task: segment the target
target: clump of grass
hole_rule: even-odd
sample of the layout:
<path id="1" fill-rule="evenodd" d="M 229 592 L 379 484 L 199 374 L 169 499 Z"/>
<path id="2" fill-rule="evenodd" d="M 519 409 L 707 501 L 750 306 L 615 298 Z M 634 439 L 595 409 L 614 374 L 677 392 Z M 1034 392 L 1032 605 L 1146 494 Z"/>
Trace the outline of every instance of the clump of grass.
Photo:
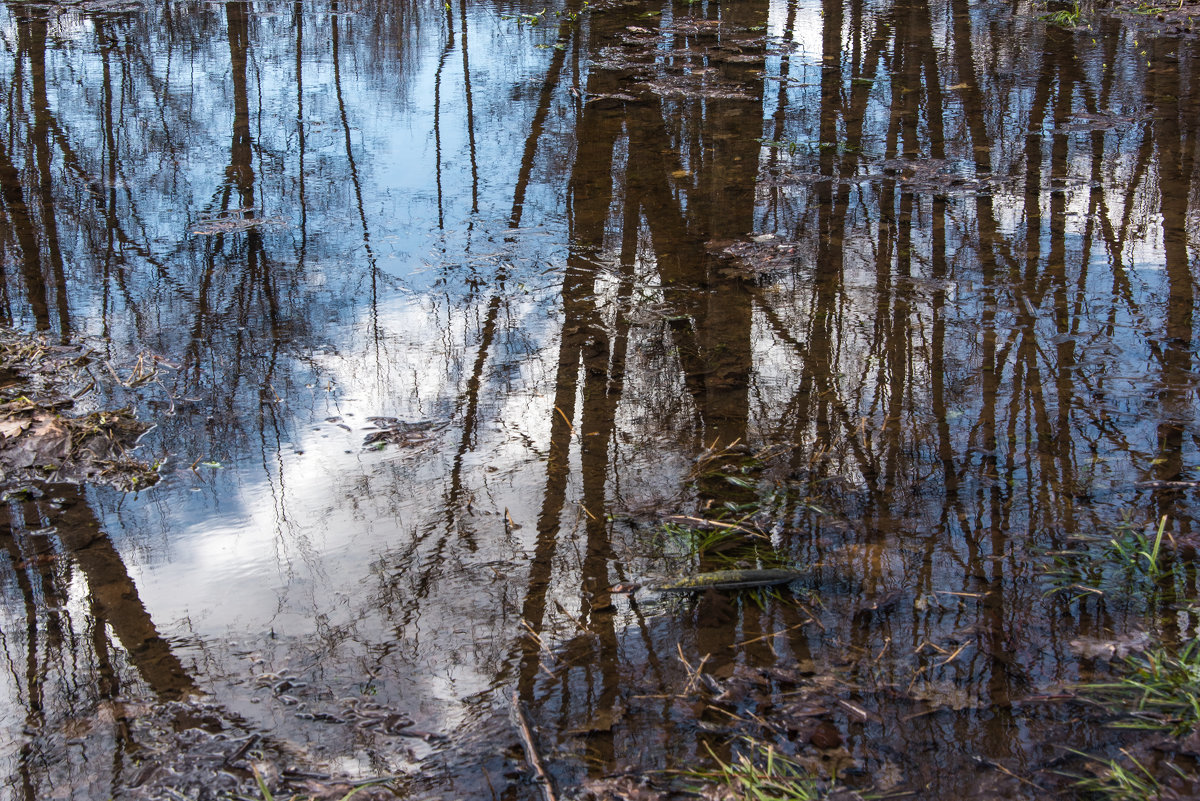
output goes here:
<path id="1" fill-rule="evenodd" d="M 1082 11 L 1078 2 L 1073 2 L 1069 8 L 1060 9 L 1048 14 L 1042 16 L 1042 19 L 1050 24 L 1068 28 L 1074 28 L 1078 26 L 1082 18 Z"/>
<path id="2" fill-rule="evenodd" d="M 1156 534 L 1152 541 L 1140 528 L 1130 527 L 1123 527 L 1121 535 L 1110 539 L 1110 552 L 1115 559 L 1125 566 L 1129 572 L 1139 573 L 1152 580 L 1156 580 L 1165 572 L 1160 560 L 1164 535 L 1168 517 L 1164 515 L 1159 522 Z"/>
<path id="3" fill-rule="evenodd" d="M 1200 640 L 1194 640 L 1175 653 L 1162 647 L 1126 659 L 1131 671 L 1117 681 L 1083 685 L 1082 690 L 1107 706 L 1129 708 L 1130 718 L 1117 725 L 1129 728 L 1168 730 L 1174 736 L 1186 735 L 1200 726 Z"/>
<path id="4" fill-rule="evenodd" d="M 1091 595 L 1103 596 L 1106 592 L 1098 587 L 1104 583 L 1104 564 L 1101 558 L 1088 549 L 1087 544 L 1103 541 L 1100 537 L 1077 536 L 1074 539 L 1083 546 L 1065 550 L 1045 552 L 1050 562 L 1044 574 L 1051 586 L 1045 594 L 1072 593 L 1072 601 Z"/>
<path id="5" fill-rule="evenodd" d="M 718 767 L 714 770 L 690 772 L 691 776 L 722 787 L 736 798 L 751 801 L 818 801 L 828 794 L 827 785 L 796 763 L 775 751 L 774 747 L 755 744 L 756 758 L 744 753 L 737 754 L 731 762 L 725 762 L 713 755 Z"/>
<path id="6" fill-rule="evenodd" d="M 1097 776 L 1080 778 L 1073 784 L 1078 791 L 1107 801 L 1146 801 L 1162 797 L 1165 788 L 1152 772 L 1127 751 L 1122 750 L 1133 767 L 1126 767 L 1121 761 L 1114 759 L 1099 762 L 1100 770 Z M 1171 765 L 1178 773 L 1179 767 Z"/>
<path id="7" fill-rule="evenodd" d="M 1166 531 L 1168 517 L 1163 515 L 1152 535 L 1129 516 L 1119 523 L 1110 538 L 1079 536 L 1073 538 L 1084 545 L 1080 548 L 1047 553 L 1052 563 L 1045 573 L 1052 585 L 1048 593 L 1075 592 L 1075 599 L 1087 595 L 1104 596 L 1109 590 L 1124 589 L 1130 598 L 1152 598 L 1158 590 L 1159 582 L 1171 572 L 1171 565 L 1162 559 L 1165 541 L 1170 537 Z M 1088 548 L 1088 544 L 1101 544 L 1101 548 Z"/>
<path id="8" fill-rule="evenodd" d="M 713 556 L 732 550 L 745 547 L 746 535 L 737 528 L 722 528 L 693 526 L 675 522 L 666 522 L 661 527 L 661 531 L 670 542 L 690 556 L 700 558 Z"/>

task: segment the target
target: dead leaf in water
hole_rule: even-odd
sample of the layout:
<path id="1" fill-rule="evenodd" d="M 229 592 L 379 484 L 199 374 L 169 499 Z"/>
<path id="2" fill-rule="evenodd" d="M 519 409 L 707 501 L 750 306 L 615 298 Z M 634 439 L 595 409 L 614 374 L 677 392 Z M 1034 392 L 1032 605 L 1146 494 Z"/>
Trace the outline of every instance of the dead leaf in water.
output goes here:
<path id="1" fill-rule="evenodd" d="M 585 801 L 656 801 L 667 797 L 664 793 L 653 786 L 649 779 L 639 776 L 617 776 L 585 780 L 580 786 L 580 792 L 576 797 Z"/>
<path id="2" fill-rule="evenodd" d="M 230 214 L 198 221 L 191 230 L 192 235 L 208 236 L 232 233 L 238 233 L 264 227 L 275 228 L 282 228 L 287 226 L 287 220 L 281 216 L 265 217 L 235 216 Z"/>
<path id="3" fill-rule="evenodd" d="M 25 420 L 10 420 L 0 421 L 0 436 L 7 438 L 12 438 L 18 436 L 30 427 L 31 421 Z"/>
<path id="4" fill-rule="evenodd" d="M 936 709 L 947 709 L 956 712 L 971 709 L 977 709 L 987 705 L 981 700 L 976 691 L 970 688 L 958 686 L 950 682 L 928 682 L 912 691 L 911 695 L 914 699 L 924 701 Z"/>
<path id="5" fill-rule="evenodd" d="M 1110 639 L 1104 639 L 1084 637 L 1070 641 L 1069 646 L 1079 655 L 1086 658 L 1099 658 L 1122 659 L 1133 653 L 1145 650 L 1151 643 L 1150 635 L 1145 631 L 1129 632 Z"/>

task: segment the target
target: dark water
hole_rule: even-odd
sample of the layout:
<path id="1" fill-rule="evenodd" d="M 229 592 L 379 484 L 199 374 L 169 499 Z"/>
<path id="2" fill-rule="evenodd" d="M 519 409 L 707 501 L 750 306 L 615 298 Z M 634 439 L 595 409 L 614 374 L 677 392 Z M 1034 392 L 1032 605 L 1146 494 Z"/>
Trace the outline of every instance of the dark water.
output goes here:
<path id="1" fill-rule="evenodd" d="M 11 325 L 93 344 L 98 382 L 83 407 L 131 404 L 155 424 L 139 455 L 164 461 L 160 485 L 139 494 L 60 486 L 4 503 L 0 767 L 9 799 L 127 795 L 155 749 L 111 709 L 201 695 L 227 718 L 289 744 L 300 761 L 359 776 L 412 774 L 409 793 L 433 797 L 537 797 L 507 710 L 514 691 L 529 711 L 546 765 L 564 789 L 619 772 L 706 766 L 742 734 L 775 744 L 815 771 L 855 786 L 936 799 L 1043 797 L 1077 761 L 1065 747 L 1111 757 L 1123 742 L 1098 709 L 1062 696 L 1071 683 L 1110 673 L 1102 643 L 1150 638 L 1172 645 L 1195 637 L 1197 470 L 1195 283 L 1200 257 L 1198 44 L 1164 26 L 1146 31 L 1097 14 L 1085 30 L 1047 26 L 1025 2 L 802 0 L 536 5 L 335 0 L 331 2 L 98 4 L 53 9 L 10 1 L 0 15 L 0 316 Z M 731 564 L 805 567 L 810 575 L 777 596 L 611 594 L 618 582 Z M 1157 581 L 1131 589 L 1118 564 L 1053 553 L 1100 554 L 1089 538 L 1152 529 L 1163 515 L 1173 541 Z M 743 529 L 714 550 L 670 514 L 736 522 Z M 154 363 L 152 380 L 119 386 L 137 367 Z M 396 736 L 405 726 L 445 738 Z"/>

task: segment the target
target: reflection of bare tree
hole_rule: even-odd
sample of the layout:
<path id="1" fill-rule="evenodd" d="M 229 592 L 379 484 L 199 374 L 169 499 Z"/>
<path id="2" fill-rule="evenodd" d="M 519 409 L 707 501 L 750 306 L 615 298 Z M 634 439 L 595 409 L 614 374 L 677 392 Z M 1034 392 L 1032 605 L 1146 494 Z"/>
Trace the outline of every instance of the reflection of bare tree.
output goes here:
<path id="1" fill-rule="evenodd" d="M 141 693 L 130 667 L 153 697 L 162 700 L 179 699 L 196 689 L 193 678 L 158 632 L 141 600 L 122 558 L 98 522 L 83 491 L 71 484 L 49 487 L 56 497 L 53 505 L 37 501 L 7 501 L 3 506 L 7 521 L 4 527 L 5 573 L 11 574 L 25 599 L 26 626 L 22 632 L 8 632 L 3 644 L 9 665 L 15 667 L 19 651 L 24 650 L 25 674 L 12 676 L 20 703 L 25 707 L 25 734 L 17 763 L 22 799 L 42 798 L 53 786 L 118 785 L 129 780 L 126 753 L 137 749 L 122 718 L 112 706 Z M 82 756 L 57 752 L 64 730 L 72 737 L 83 737 L 106 725 L 113 727 L 110 737 L 93 736 L 91 749 L 111 749 L 107 765 L 90 749 Z M 70 614 L 80 583 L 86 590 L 83 618 Z"/>
<path id="2" fill-rule="evenodd" d="M 58 535 L 63 547 L 72 557 L 87 581 L 97 622 L 110 627 L 143 679 L 157 697 L 164 699 L 179 698 L 196 688 L 193 679 L 170 649 L 169 645 L 159 634 L 149 614 L 141 602 L 122 558 L 107 535 L 103 532 L 83 492 L 73 485 L 58 487 L 64 508 L 58 522 Z"/>
<path id="3" fill-rule="evenodd" d="M 517 682 L 520 697 L 543 710 L 560 709 L 573 720 L 611 719 L 624 702 L 623 662 L 608 588 L 615 565 L 611 523 L 595 512 L 611 506 L 610 487 L 618 453 L 618 412 L 630 377 L 627 373 L 634 332 L 626 310 L 648 263 L 656 273 L 672 318 L 656 331 L 638 331 L 638 336 L 660 337 L 675 356 L 692 406 L 694 447 L 745 440 L 749 427 L 751 295 L 722 258 L 709 254 L 706 243 L 742 237 L 753 229 L 756 134 L 760 122 L 750 100 L 686 99 L 673 106 L 659 97 L 613 101 L 630 90 L 622 71 L 595 65 L 587 75 L 586 102 L 576 128 L 578 138 L 569 185 L 570 249 L 561 290 L 562 321 L 549 422 L 551 437 L 544 492 L 521 617 L 534 634 L 545 632 L 564 592 L 554 568 L 564 550 L 578 548 L 582 556 L 577 590 L 565 591 L 566 597 L 578 597 L 578 623 L 586 629 L 566 643 L 565 656 L 572 668 L 538 688 L 539 644 L 535 639 L 524 640 Z M 573 542 L 567 503 L 572 450 L 579 448 L 581 536 Z M 703 624 L 697 647 L 725 665 L 730 628 Z M 611 731 L 602 728 L 589 740 L 599 773 L 622 753 Z M 590 22 L 588 45 L 598 50 L 621 31 L 620 22 L 600 16 Z M 739 7 L 722 21 L 732 30 L 759 25 L 766 9 L 754 4 Z M 644 644 L 652 669 L 665 680 L 671 647 L 648 636 Z M 603 290 L 594 259 L 614 242 L 615 286 Z M 761 94 L 761 85 L 739 64 L 723 71 L 750 95 Z M 667 27 L 662 36 L 684 47 L 693 43 Z M 758 615 L 746 611 L 745 632 L 759 630 Z M 606 321 L 606 304 L 619 310 L 613 322 Z M 679 6 L 676 19 L 696 20 Z"/>
<path id="4" fill-rule="evenodd" d="M 852 552 L 866 597 L 908 584 L 918 596 L 948 586 L 980 597 L 973 648 L 947 668 L 932 659 L 916 675 L 924 681 L 978 683 L 989 709 L 1004 710 L 1032 686 L 1037 667 L 1021 655 L 1023 628 L 1039 589 L 1023 552 L 1034 543 L 1059 548 L 1072 533 L 1101 526 L 1098 510 L 1078 503 L 1091 476 L 1081 457 L 1081 442 L 1136 461 L 1138 426 L 1118 426 L 1103 414 L 1105 371 L 1085 352 L 1089 337 L 1114 335 L 1090 310 L 1097 248 L 1110 253 L 1114 303 L 1106 313 L 1148 317 L 1124 263 L 1134 195 L 1146 191 L 1151 159 L 1142 141 L 1130 167 L 1136 190 L 1098 170 L 1114 140 L 1094 132 L 1078 137 L 1045 134 L 1066 127 L 1081 108 L 1099 115 L 1113 99 L 1107 81 L 1092 89 L 1068 31 L 1048 31 L 1046 56 L 1027 66 L 1033 89 L 1020 106 L 1026 128 L 988 110 L 1003 84 L 978 67 L 1008 57 L 1000 46 L 980 56 L 975 44 L 989 42 L 966 5 L 952 4 L 946 53 L 933 33 L 942 5 L 912 1 L 871 16 L 858 4 L 825 3 L 819 116 L 795 133 L 789 92 L 780 90 L 772 122 L 775 140 L 821 140 L 805 194 L 768 186 L 769 221 L 805 240 L 800 252 L 815 253 L 815 265 L 801 277 L 805 303 L 777 302 L 719 273 L 707 247 L 713 239 L 739 237 L 753 230 L 738 201 L 743 185 L 720 169 L 740 159 L 713 145 L 702 168 L 676 154 L 704 149 L 704 143 L 750 140 L 746 130 L 721 125 L 738 116 L 712 101 L 702 113 L 681 100 L 669 115 L 658 101 L 612 101 L 624 88 L 601 68 L 589 74 L 588 94 L 606 98 L 584 108 L 571 187 L 576 253 L 620 250 L 614 261 L 626 269 L 631 237 L 644 237 L 673 316 L 665 330 L 703 440 L 766 437 L 792 445 L 791 469 L 810 494 L 840 503 L 863 541 L 881 546 Z M 587 436 L 587 402 L 626 385 L 600 366 L 618 362 L 612 329 L 602 325 L 594 279 L 576 279 L 568 266 L 546 492 L 523 615 L 540 632 L 554 595 L 573 436 Z M 1180 166 L 1181 174 L 1158 178 L 1171 263 L 1181 266 L 1167 277 L 1167 336 L 1161 350 L 1165 375 L 1181 376 L 1191 368 L 1191 284 L 1187 272 L 1186 212 L 1192 164 L 1158 136 L 1158 158 Z M 750 423 L 756 411 L 740 387 L 758 382 L 748 321 L 758 312 L 796 367 L 770 402 L 766 432 Z M 949 194 L 916 181 L 877 174 L 881 158 L 889 163 L 948 162 L 981 181 L 1009 167 L 1019 178 L 1018 192 Z M 854 651 L 872 655 L 901 637 L 916 647 L 941 635 L 936 615 L 845 622 L 845 641 Z M 1185 416 L 1174 411 L 1158 429 L 1157 479 L 1179 476 Z M 1010 742 L 1019 724 L 1009 712 L 993 711 L 983 727 L 993 742 Z M 583 567 L 584 612 L 595 596 L 589 560 L 606 549 L 585 518 L 589 543 Z M 1069 187 L 1089 175 L 1087 218 L 1075 228 Z M 522 695 L 534 698 L 538 649 L 531 643 L 522 656 Z M 1102 603 L 1077 610 L 1084 630 L 1114 625 Z M 1163 405 L 1186 409 L 1191 394 L 1172 378 L 1164 380 Z M 722 184 L 726 203 L 719 226 L 706 204 L 708 180 Z M 581 462 L 585 507 L 606 498 Z M 895 558 L 911 542 L 919 542 L 920 560 Z M 1190 141 L 1167 122 L 1159 126 L 1172 142 Z M 885 66 L 889 92 L 868 90 Z M 773 152 L 766 164 L 786 174 L 786 161 Z M 1015 205 L 1020 211 L 1017 231 L 1005 228 Z M 852 179 L 869 170 L 877 180 L 856 184 Z M 1116 224 L 1107 207 L 1125 201 Z M 783 519 L 807 514 L 793 502 Z M 973 289 L 964 299 L 955 289 L 968 281 Z M 1178 513 L 1176 495 L 1162 501 Z"/>
<path id="5" fill-rule="evenodd" d="M 380 561 L 421 572 L 405 598 L 390 574 L 388 626 L 419 618 L 457 554 L 488 553 L 493 544 L 471 514 L 476 495 L 469 456 L 491 446 L 486 433 L 504 393 L 492 374 L 507 335 L 525 337 L 552 368 L 541 387 L 550 436 L 521 614 L 538 635 L 570 616 L 562 674 L 539 674 L 540 644 L 522 641 L 497 682 L 514 676 L 521 696 L 562 719 L 611 718 L 628 698 L 633 648 L 658 683 L 670 683 L 676 644 L 725 672 L 847 652 L 857 660 L 847 673 L 862 686 L 979 692 L 969 705 L 878 734 L 906 754 L 929 732 L 972 723 L 961 748 L 1001 752 L 1022 727 L 1011 702 L 1075 664 L 1067 651 L 1033 652 L 1028 631 L 1051 624 L 1029 549 L 1061 547 L 1073 534 L 1104 529 L 1120 505 L 1143 506 L 1141 493 L 1116 484 L 1132 474 L 1152 481 L 1153 511 L 1190 522 L 1188 489 L 1161 483 L 1186 479 L 1194 432 L 1192 242 L 1195 115 L 1189 69 L 1142 74 L 1112 35 L 1098 42 L 1107 69 L 1096 82 L 1080 37 L 957 1 L 783 3 L 781 30 L 803 39 L 820 10 L 819 59 L 797 50 L 764 60 L 765 4 L 674 4 L 638 34 L 623 10 L 561 24 L 512 147 L 513 184 L 489 198 L 485 105 L 487 33 L 465 1 L 436 8 L 333 2 L 324 14 L 256 15 L 251 4 L 191 5 L 164 10 L 162 50 L 173 71 L 185 55 L 221 78 L 183 103 L 172 73 L 121 38 L 145 21 L 95 21 L 96 93 L 61 80 L 62 97 L 93 98 L 94 109 L 55 108 L 45 17 L 14 7 L 16 49 L 3 77 L 14 108 L 0 146 L 0 220 L 5 316 L 67 331 L 96 324 L 117 350 L 149 348 L 185 358 L 173 393 L 213 419 L 166 420 L 163 435 L 201 457 L 260 452 L 272 490 L 285 497 L 281 448 L 298 416 L 291 404 L 309 378 L 308 347 L 340 313 L 369 315 L 375 378 L 390 393 L 387 318 L 379 316 L 386 244 L 374 208 L 378 168 L 358 94 L 403 95 L 420 71 L 422 18 L 441 24 L 446 39 L 428 51 L 433 133 L 430 179 L 444 249 L 461 223 L 480 241 L 486 210 L 500 208 L 493 235 L 515 250 L 543 182 L 567 181 L 563 279 L 539 329 L 515 312 L 516 269 L 501 258 L 491 281 L 445 269 L 439 281 L 463 295 L 421 335 L 455 340 L 439 376 L 458 427 L 433 508 Z M 620 504 L 627 442 L 642 440 L 682 461 L 705 447 L 741 442 L 787 452 L 753 474 L 754 488 L 705 479 L 687 489 L 694 504 L 753 503 L 777 520 L 780 550 L 814 568 L 813 583 L 832 595 L 828 632 L 763 636 L 792 626 L 792 612 L 743 606 L 726 619 L 689 606 L 672 623 L 644 619 L 622 632 L 610 608 L 609 580 L 622 569 L 607 513 Z M 88 589 L 95 663 L 113 665 L 128 651 L 145 683 L 162 696 L 186 690 L 188 680 L 140 606 L 118 554 L 80 518 L 58 541 Z M 34 726 L 45 706 L 42 653 L 61 654 L 70 622 L 37 606 L 67 592 L 55 568 L 21 570 L 15 585 L 41 647 L 18 670 Z M 126 185 L 146 139 L 163 165 L 148 196 L 170 199 L 203 173 L 207 197 L 180 206 L 245 225 L 201 236 L 159 229 L 161 208 L 142 213 Z M 795 250 L 795 262 L 771 273 L 720 255 L 760 232 Z M 1086 633 L 1127 624 L 1102 599 L 1057 604 L 1055 613 Z M 1145 93 L 1155 120 L 1143 128 L 1068 130 L 1077 117 L 1135 109 Z M 1149 208 L 1161 215 L 1163 274 L 1141 270 L 1133 255 L 1159 247 Z M 600 764 L 611 764 L 623 735 L 618 725 L 591 738 Z M 261 229 L 268 204 L 299 219 L 298 232 Z M 280 85 L 297 120 L 281 135 L 270 121 Z M 655 57 L 614 66 L 609 45 L 634 53 L 652 38 Z M 463 180 L 449 181 L 451 131 L 462 134 Z M 838 593 L 871 602 L 902 593 L 894 609 L 856 608 Z M 725 96 L 696 90 L 707 74 L 739 89 Z M 567 99 L 572 70 L 590 63 L 579 100 Z M 762 69 L 780 83 L 764 120 Z M 111 694 L 119 667 L 104 667 L 99 691 Z M 330 280 L 321 264 L 363 261 Z M 390 640 L 376 648 L 378 670 L 400 646 Z M 939 608 L 927 599 L 945 592 L 969 600 Z M 1140 360 L 1158 372 L 1121 383 Z M 660 710 L 673 728 L 684 715 L 666 700 Z M 275 61 L 296 73 L 261 79 Z M 13 564 L 27 558 L 15 539 L 7 545 Z"/>

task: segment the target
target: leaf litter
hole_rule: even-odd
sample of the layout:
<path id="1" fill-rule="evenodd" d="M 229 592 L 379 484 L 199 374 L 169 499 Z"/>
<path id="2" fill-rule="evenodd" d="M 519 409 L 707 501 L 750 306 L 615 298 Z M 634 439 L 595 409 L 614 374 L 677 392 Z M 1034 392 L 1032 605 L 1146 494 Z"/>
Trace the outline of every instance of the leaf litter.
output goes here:
<path id="1" fill-rule="evenodd" d="M 75 389 L 85 376 L 93 375 L 89 368 L 96 359 L 83 346 L 54 344 L 44 336 L 0 328 L 0 489 L 34 480 L 99 483 L 128 491 L 149 487 L 159 479 L 155 466 L 132 458 L 129 454 L 152 425 L 139 420 L 130 408 L 80 411 L 78 400 L 95 386 L 95 378 L 81 389 Z M 126 385 L 146 380 L 151 371 L 140 361 Z"/>

